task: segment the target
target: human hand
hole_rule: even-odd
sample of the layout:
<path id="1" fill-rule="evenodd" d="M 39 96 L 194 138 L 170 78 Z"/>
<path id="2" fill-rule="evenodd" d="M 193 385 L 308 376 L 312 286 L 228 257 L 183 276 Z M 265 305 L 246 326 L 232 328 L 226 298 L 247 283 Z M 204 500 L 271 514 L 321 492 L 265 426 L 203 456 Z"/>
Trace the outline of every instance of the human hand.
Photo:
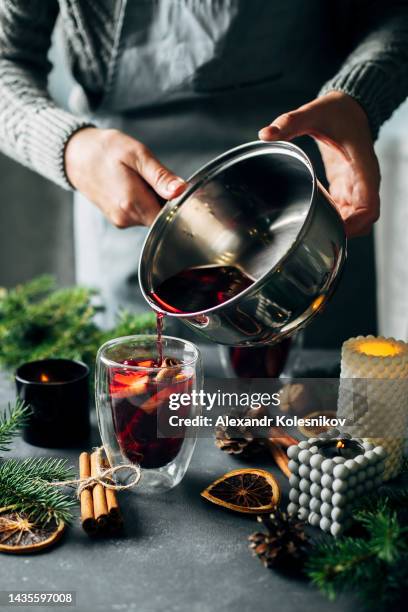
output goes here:
<path id="1" fill-rule="evenodd" d="M 333 91 L 275 119 L 270 125 L 260 130 L 259 138 L 266 141 L 289 140 L 302 135 L 310 135 L 316 140 L 321 153 L 329 183 L 329 191 L 339 212 L 343 219 L 348 236 L 356 236 L 368 233 L 379 216 L 380 204 L 379 194 L 380 172 L 367 117 L 361 106 L 350 95 Z"/>
<path id="2" fill-rule="evenodd" d="M 118 130 L 94 128 L 90 127 L 79 130 L 70 137 L 65 150 L 65 168 L 68 179 L 72 185 L 98 207 L 111 222 L 119 228 L 124 228 L 136 225 L 150 225 L 161 209 L 157 195 L 169 200 L 185 191 L 186 183 L 163 166 L 143 144 Z"/>

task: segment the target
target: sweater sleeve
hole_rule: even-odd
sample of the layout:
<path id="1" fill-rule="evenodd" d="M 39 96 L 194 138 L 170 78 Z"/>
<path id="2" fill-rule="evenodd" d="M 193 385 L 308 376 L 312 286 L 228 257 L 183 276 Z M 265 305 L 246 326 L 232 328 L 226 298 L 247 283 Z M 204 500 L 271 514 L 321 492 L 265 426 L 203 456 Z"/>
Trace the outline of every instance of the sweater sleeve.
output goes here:
<path id="1" fill-rule="evenodd" d="M 51 66 L 47 58 L 53 30 L 58 13 L 58 0 L 0 0 L 0 149 L 11 157 L 67 189 L 71 188 L 64 170 L 64 151 L 66 142 L 73 133 L 88 123 L 57 107 L 48 94 L 47 87 L 48 76 Z"/>
<path id="2" fill-rule="evenodd" d="M 368 117 L 373 137 L 377 137 L 381 125 L 391 116 L 393 112 L 408 96 L 408 0 L 366 0 L 353 4 L 360 7 L 359 13 L 351 15 L 350 27 L 357 23 L 356 42 L 355 48 L 347 58 L 337 74 L 324 85 L 319 95 L 323 95 L 331 91 L 341 91 L 348 94 L 358 101 L 364 109 Z"/>

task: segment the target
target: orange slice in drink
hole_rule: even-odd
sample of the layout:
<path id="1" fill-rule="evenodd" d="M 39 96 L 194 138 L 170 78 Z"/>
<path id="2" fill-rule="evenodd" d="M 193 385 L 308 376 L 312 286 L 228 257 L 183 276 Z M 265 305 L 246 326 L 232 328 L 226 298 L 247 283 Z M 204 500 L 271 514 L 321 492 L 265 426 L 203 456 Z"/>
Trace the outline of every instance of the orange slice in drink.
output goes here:
<path id="1" fill-rule="evenodd" d="M 110 387 L 110 391 L 112 395 L 116 398 L 122 398 L 131 397 L 136 395 L 140 395 L 147 392 L 147 388 L 149 380 L 149 376 L 147 375 L 141 377 L 139 376 L 130 376 L 126 377 L 127 382 L 124 384 L 117 380 L 118 375 L 116 375 L 113 382 Z"/>

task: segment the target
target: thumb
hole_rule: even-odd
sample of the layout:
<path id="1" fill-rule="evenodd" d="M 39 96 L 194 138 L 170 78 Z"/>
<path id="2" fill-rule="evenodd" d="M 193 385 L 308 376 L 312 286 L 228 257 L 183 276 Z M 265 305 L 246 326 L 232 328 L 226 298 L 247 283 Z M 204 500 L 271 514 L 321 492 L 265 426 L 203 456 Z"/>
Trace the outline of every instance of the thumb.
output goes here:
<path id="1" fill-rule="evenodd" d="M 285 113 L 279 116 L 268 126 L 261 129 L 258 134 L 260 139 L 265 141 L 282 140 L 290 140 L 296 137 L 307 134 L 312 135 L 315 131 L 315 112 L 313 107 L 309 107 L 306 105 L 296 110 Z"/>
<path id="2" fill-rule="evenodd" d="M 183 192 L 187 185 L 185 181 L 173 173 L 161 163 L 157 159 L 148 148 L 141 144 L 139 144 L 130 161 L 126 162 L 128 166 L 137 171 L 140 176 L 149 184 L 158 195 L 166 199 L 170 199 L 179 195 Z"/>

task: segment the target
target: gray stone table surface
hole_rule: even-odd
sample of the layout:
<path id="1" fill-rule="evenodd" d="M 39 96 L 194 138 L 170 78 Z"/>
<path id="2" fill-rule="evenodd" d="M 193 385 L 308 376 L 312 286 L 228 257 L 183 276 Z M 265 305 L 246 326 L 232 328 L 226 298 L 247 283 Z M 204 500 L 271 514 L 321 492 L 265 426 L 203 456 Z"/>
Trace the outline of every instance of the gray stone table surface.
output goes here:
<path id="1" fill-rule="evenodd" d="M 122 493 L 120 499 L 126 526 L 125 534 L 118 539 L 92 540 L 85 535 L 77 520 L 58 546 L 35 556 L 0 556 L 0 590 L 45 591 L 74 590 L 77 594 L 77 611 L 195 612 L 235 612 L 279 610 L 283 612 L 346 612 L 357 609 L 355 600 L 343 597 L 332 604 L 306 582 L 295 580 L 266 569 L 248 551 L 247 536 L 258 528 L 254 519 L 230 513 L 201 499 L 199 493 L 212 481 L 227 471 L 245 465 L 215 448 L 212 440 L 200 439 L 198 443 L 192 462 L 185 478 L 177 488 L 160 497 L 143 497 L 135 493 Z M 23 457 L 31 455 L 63 456 L 76 463 L 79 451 L 49 450 L 29 446 L 18 438 L 12 450 L 14 456 Z M 14 395 L 13 388 L 3 376 L 0 382 L 0 408 Z M 269 462 L 262 465 L 273 470 L 286 491 L 285 479 Z M 97 432 L 90 444 L 98 444 Z"/>

